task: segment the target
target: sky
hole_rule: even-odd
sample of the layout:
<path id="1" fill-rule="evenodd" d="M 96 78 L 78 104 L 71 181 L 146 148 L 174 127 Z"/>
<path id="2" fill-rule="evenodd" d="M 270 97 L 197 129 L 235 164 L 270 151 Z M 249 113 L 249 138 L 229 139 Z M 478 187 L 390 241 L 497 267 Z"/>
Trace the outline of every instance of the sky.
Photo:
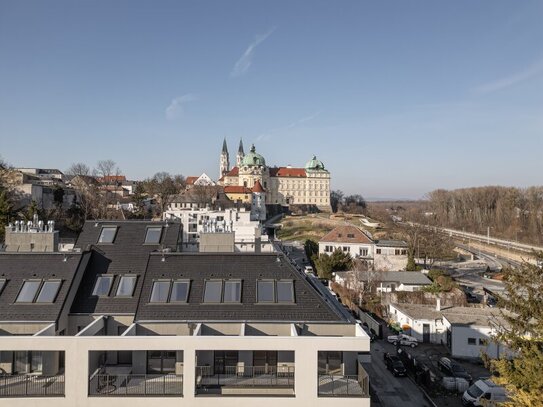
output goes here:
<path id="1" fill-rule="evenodd" d="M 241 137 L 247 152 L 252 142 L 270 165 L 303 166 L 315 154 L 332 174 L 331 188 L 366 197 L 419 199 L 433 189 L 493 185 L 529 186 L 543 184 L 543 0 L 370 1 L 239 1 L 35 0 L 0 0 L 0 156 L 13 166 L 67 169 L 73 162 L 84 162 L 93 167 L 99 159 L 112 159 L 129 179 L 143 179 L 161 171 L 188 176 L 206 173 L 217 179 L 223 138 L 227 139 L 232 163 Z"/>

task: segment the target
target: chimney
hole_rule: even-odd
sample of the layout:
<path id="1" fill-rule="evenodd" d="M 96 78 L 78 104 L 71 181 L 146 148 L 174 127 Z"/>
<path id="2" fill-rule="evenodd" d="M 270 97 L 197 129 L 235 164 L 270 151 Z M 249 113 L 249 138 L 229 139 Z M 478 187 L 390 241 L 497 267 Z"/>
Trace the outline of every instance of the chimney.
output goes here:
<path id="1" fill-rule="evenodd" d="M 436 311 L 441 311 L 441 300 L 442 299 L 438 298 L 436 300 Z"/>

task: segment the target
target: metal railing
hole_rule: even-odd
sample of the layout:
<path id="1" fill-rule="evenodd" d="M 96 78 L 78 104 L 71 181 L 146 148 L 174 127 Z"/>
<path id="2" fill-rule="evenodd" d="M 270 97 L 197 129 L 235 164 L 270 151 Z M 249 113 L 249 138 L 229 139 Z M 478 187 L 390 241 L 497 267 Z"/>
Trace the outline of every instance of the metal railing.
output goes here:
<path id="1" fill-rule="evenodd" d="M 0 397 L 33 397 L 31 396 L 47 397 L 64 396 L 65 389 L 64 374 L 51 376 L 27 374 L 21 375 L 0 375 Z"/>
<path id="2" fill-rule="evenodd" d="M 295 368 L 291 366 L 226 366 L 223 372 L 219 373 L 215 373 L 213 366 L 198 366 L 196 369 L 196 388 L 217 386 L 218 387 L 226 386 L 235 387 L 283 387 L 294 388 L 294 378 Z"/>
<path id="3" fill-rule="evenodd" d="M 318 397 L 369 397 L 369 386 L 363 382 L 359 375 L 331 375 L 328 374 L 324 375 L 318 375 Z"/>
<path id="4" fill-rule="evenodd" d="M 169 374 L 94 374 L 89 380 L 89 396 L 102 396 L 106 397 L 113 396 L 183 396 L 183 375 Z"/>

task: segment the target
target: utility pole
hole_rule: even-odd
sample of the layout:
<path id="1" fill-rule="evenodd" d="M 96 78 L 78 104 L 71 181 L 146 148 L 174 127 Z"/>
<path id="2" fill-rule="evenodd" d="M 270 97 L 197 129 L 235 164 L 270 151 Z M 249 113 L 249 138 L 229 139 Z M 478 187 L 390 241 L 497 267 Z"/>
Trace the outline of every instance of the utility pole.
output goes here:
<path id="1" fill-rule="evenodd" d="M 490 243 L 490 226 L 487 226 L 487 245 L 491 244 Z"/>

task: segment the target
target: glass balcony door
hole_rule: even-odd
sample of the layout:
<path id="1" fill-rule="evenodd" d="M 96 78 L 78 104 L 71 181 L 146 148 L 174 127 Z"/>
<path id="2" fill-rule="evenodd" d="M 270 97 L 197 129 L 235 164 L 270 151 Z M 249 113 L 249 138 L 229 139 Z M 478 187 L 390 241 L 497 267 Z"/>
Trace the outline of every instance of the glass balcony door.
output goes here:
<path id="1" fill-rule="evenodd" d="M 238 362 L 238 351 L 214 351 L 214 374 L 225 374 L 228 367 L 236 367 Z"/>

